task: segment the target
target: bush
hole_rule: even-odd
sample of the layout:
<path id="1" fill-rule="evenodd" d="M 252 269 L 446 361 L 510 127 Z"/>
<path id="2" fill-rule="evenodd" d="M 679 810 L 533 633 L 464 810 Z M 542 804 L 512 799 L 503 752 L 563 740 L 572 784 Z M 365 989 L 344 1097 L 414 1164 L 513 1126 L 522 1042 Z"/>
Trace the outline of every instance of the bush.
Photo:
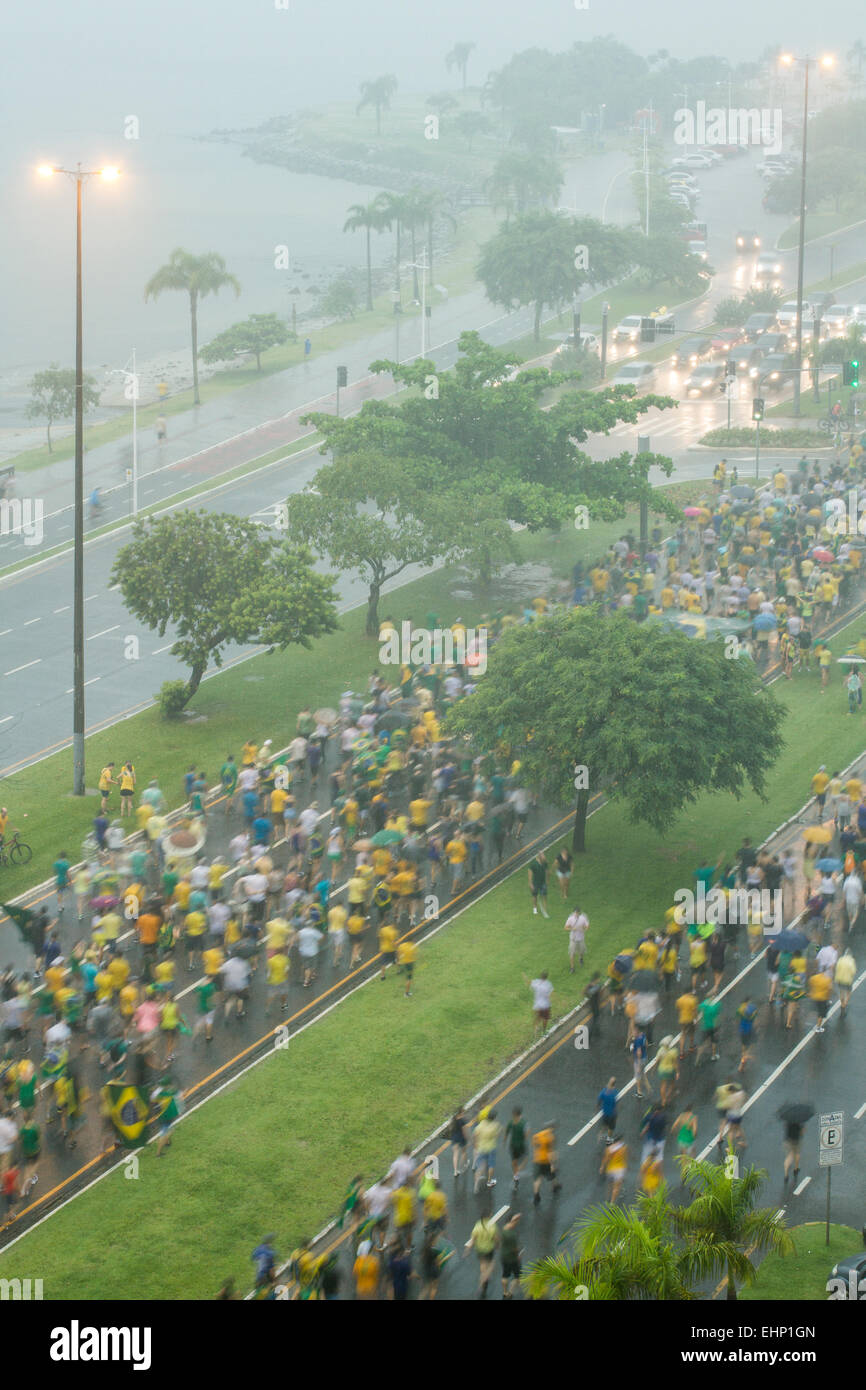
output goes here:
<path id="1" fill-rule="evenodd" d="M 794 428 L 782 429 L 766 428 L 761 425 L 761 448 L 784 447 L 813 447 L 825 444 L 827 440 L 814 431 L 804 428 Z M 753 446 L 755 442 L 755 427 L 741 426 L 729 429 L 719 428 L 710 431 L 699 439 L 700 444 L 720 447 Z"/>
<path id="2" fill-rule="evenodd" d="M 752 288 L 745 295 L 742 301 L 742 309 L 747 309 L 749 314 L 762 312 L 766 313 L 773 312 L 778 308 L 782 301 L 782 296 L 780 292 L 768 288 L 762 289 Z"/>
<path id="3" fill-rule="evenodd" d="M 735 296 L 729 296 L 719 302 L 716 308 L 715 317 L 715 324 L 721 327 L 739 327 L 744 321 L 747 316 L 744 311 L 742 302 Z"/>
<path id="4" fill-rule="evenodd" d="M 187 682 L 178 679 L 164 682 L 161 687 L 156 698 L 159 704 L 162 716 L 167 719 L 177 718 L 184 708 L 188 700 L 187 689 Z"/>

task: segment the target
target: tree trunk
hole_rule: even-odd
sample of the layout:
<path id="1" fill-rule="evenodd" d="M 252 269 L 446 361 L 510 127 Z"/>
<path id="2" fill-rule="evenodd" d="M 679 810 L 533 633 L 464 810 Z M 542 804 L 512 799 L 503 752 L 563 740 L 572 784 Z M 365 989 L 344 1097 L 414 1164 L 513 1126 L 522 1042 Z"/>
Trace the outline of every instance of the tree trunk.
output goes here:
<path id="1" fill-rule="evenodd" d="M 49 452 L 53 452 L 51 438 L 51 422 L 49 419 L 47 426 L 47 443 Z"/>
<path id="2" fill-rule="evenodd" d="M 187 684 L 187 694 L 185 704 L 193 698 L 197 691 L 207 668 L 207 663 L 198 663 L 192 669 L 190 678 Z"/>
<path id="3" fill-rule="evenodd" d="M 484 547 L 479 553 L 477 558 L 478 564 L 478 584 L 480 592 L 485 595 L 489 592 L 492 580 L 493 570 L 492 558 L 488 547 Z"/>
<path id="4" fill-rule="evenodd" d="M 380 595 L 380 584 L 377 580 L 370 584 L 368 595 L 365 633 L 369 637 L 377 637 L 379 632 L 378 603 Z"/>
<path id="5" fill-rule="evenodd" d="M 372 285 L 371 248 L 371 228 L 368 223 L 366 230 L 366 255 L 367 277 L 367 310 L 371 312 L 373 308 Z"/>
<path id="6" fill-rule="evenodd" d="M 727 1301 L 737 1301 L 737 1294 L 736 1285 L 733 1277 L 729 1272 L 727 1280 L 727 1286 L 726 1297 Z"/>
<path id="7" fill-rule="evenodd" d="M 260 359 L 261 355 L 261 351 L 257 349 L 255 351 L 257 371 L 260 372 L 261 370 L 261 363 Z"/>
<path id="8" fill-rule="evenodd" d="M 536 301 L 534 320 L 534 338 L 536 342 L 540 340 L 541 321 L 543 305 L 542 300 Z"/>
<path id="9" fill-rule="evenodd" d="M 194 405 L 200 405 L 198 370 L 197 329 L 197 295 L 195 291 L 190 291 L 191 330 L 193 375 Z"/>
<path id="10" fill-rule="evenodd" d="M 578 789 L 572 843 L 572 853 L 584 853 L 586 849 L 585 843 L 586 823 L 589 798 L 588 788 Z"/>

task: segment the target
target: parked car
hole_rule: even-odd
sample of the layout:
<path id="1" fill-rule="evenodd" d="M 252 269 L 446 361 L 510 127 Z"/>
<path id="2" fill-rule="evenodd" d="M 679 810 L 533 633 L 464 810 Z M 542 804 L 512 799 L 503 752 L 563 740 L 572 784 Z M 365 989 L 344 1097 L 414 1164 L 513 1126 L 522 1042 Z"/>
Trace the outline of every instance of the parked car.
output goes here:
<path id="1" fill-rule="evenodd" d="M 853 307 L 853 322 L 861 326 L 866 325 L 866 303 L 858 304 Z"/>
<path id="2" fill-rule="evenodd" d="M 765 176 L 777 176 L 789 172 L 790 166 L 789 161 L 781 156 L 777 156 L 767 155 L 764 160 L 758 163 L 756 167 L 758 172 Z"/>
<path id="3" fill-rule="evenodd" d="M 629 315 L 622 319 L 614 328 L 612 336 L 615 341 L 620 342 L 627 341 L 634 342 L 640 340 L 642 315 Z"/>
<path id="4" fill-rule="evenodd" d="M 710 354 L 710 338 L 693 336 L 684 339 L 675 347 L 671 360 L 671 364 L 675 369 L 687 367 L 693 367 Z"/>
<path id="5" fill-rule="evenodd" d="M 723 329 L 716 332 L 711 339 L 711 350 L 718 353 L 727 352 L 732 348 L 744 341 L 744 332 L 742 328 L 732 328 Z"/>
<path id="6" fill-rule="evenodd" d="M 757 342 L 760 335 L 767 332 L 776 324 L 776 314 L 771 312 L 753 314 L 748 318 L 744 326 L 745 339 L 749 342 Z"/>
<path id="7" fill-rule="evenodd" d="M 791 359 L 790 355 L 786 353 L 773 353 L 764 357 L 762 367 L 758 377 L 758 382 L 761 390 L 766 390 L 778 391 L 791 382 L 793 378 Z"/>
<path id="8" fill-rule="evenodd" d="M 719 151 L 714 147 L 704 146 L 698 146 L 696 152 L 703 155 L 709 159 L 712 165 L 718 164 L 723 161 L 723 157 Z"/>
<path id="9" fill-rule="evenodd" d="M 828 1295 L 830 1300 L 863 1301 L 866 1296 L 866 1251 L 862 1251 L 835 1263 L 828 1278 Z M 837 1281 L 835 1287 L 830 1292 L 830 1283 Z"/>
<path id="10" fill-rule="evenodd" d="M 615 386 L 635 386 L 638 390 L 645 389 L 650 389 L 655 385 L 656 377 L 656 364 L 649 362 L 635 362 L 625 364 L 620 368 L 612 383 Z"/>
<path id="11" fill-rule="evenodd" d="M 738 252 L 748 252 L 757 249 L 761 246 L 761 239 L 758 233 L 753 230 L 741 230 L 737 232 L 736 239 L 736 248 Z"/>
<path id="12" fill-rule="evenodd" d="M 694 151 L 688 154 L 674 158 L 671 162 L 672 167 L 677 168 L 710 168 L 715 162 L 707 155 Z"/>
<path id="13" fill-rule="evenodd" d="M 708 395 L 718 391 L 725 381 L 725 365 L 721 363 L 703 363 L 696 366 L 684 382 L 684 392 L 688 395 Z"/>
<path id="14" fill-rule="evenodd" d="M 678 206 L 683 208 L 689 212 L 693 211 L 693 205 L 697 200 L 697 195 L 687 195 L 686 192 L 675 189 L 669 193 L 670 200 Z"/>
<path id="15" fill-rule="evenodd" d="M 755 379 L 759 374 L 765 356 L 758 347 L 747 343 L 737 348 L 733 355 L 733 359 L 736 363 L 736 372 L 738 377 L 748 377 Z"/>

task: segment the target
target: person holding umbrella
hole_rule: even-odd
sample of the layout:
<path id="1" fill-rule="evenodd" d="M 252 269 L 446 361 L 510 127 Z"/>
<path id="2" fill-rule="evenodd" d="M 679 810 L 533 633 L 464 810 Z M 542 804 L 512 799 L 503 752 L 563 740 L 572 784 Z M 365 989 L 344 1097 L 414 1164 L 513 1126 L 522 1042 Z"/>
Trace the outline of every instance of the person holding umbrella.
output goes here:
<path id="1" fill-rule="evenodd" d="M 777 1112 L 777 1117 L 783 1122 L 784 1164 L 784 1184 L 786 1184 L 792 1171 L 795 1186 L 799 1177 L 802 1136 L 806 1123 L 815 1113 L 813 1108 L 806 1103 L 786 1102 Z"/>
<path id="2" fill-rule="evenodd" d="M 853 667 L 845 682 L 845 686 L 848 696 L 848 716 L 853 715 L 862 703 L 862 682 L 858 670 Z"/>

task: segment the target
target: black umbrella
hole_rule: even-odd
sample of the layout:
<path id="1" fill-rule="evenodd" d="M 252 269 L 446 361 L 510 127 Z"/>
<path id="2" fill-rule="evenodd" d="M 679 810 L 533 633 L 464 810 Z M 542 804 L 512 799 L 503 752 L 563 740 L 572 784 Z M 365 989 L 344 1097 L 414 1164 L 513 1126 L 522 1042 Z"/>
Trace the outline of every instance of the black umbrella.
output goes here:
<path id="1" fill-rule="evenodd" d="M 410 716 L 406 713 L 402 713 L 395 710 L 387 712 L 377 720 L 377 727 L 386 730 L 392 730 L 396 728 L 403 727 L 410 722 Z"/>
<path id="2" fill-rule="evenodd" d="M 658 989 L 659 981 L 657 976 L 654 971 L 647 969 L 640 969 L 631 974 L 629 982 L 630 988 L 642 992 L 652 992 Z"/>
<path id="3" fill-rule="evenodd" d="M 738 499 L 749 499 L 754 496 L 754 490 L 751 486 L 741 484 L 734 486 L 731 490 L 731 495 Z"/>
<path id="4" fill-rule="evenodd" d="M 787 1101 L 777 1111 L 777 1117 L 782 1121 L 793 1124 L 805 1124 L 815 1113 L 814 1108 L 807 1103 Z"/>
<path id="5" fill-rule="evenodd" d="M 257 953 L 259 949 L 259 944 L 251 938 L 247 937 L 237 942 L 233 948 L 232 953 L 237 956 L 248 959 Z"/>

